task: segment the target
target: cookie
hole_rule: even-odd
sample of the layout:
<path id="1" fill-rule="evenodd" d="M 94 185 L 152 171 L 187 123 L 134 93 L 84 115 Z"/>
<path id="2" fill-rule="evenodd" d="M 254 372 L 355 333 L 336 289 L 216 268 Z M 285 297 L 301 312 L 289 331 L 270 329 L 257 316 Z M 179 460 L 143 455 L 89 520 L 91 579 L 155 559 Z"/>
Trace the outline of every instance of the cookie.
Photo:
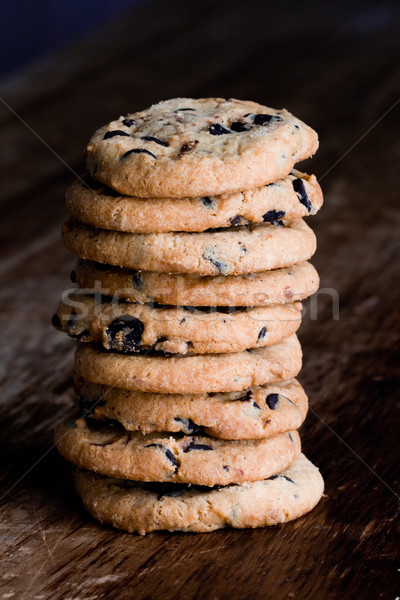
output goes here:
<path id="1" fill-rule="evenodd" d="M 63 242 L 68 249 L 82 258 L 128 268 L 170 273 L 191 273 L 201 275 L 237 275 L 274 269 L 291 265 L 308 259 L 314 254 L 316 247 L 316 239 L 314 233 L 302 219 L 283 222 L 279 225 L 269 224 L 236 227 L 201 233 L 165 233 L 143 234 L 117 232 L 94 228 L 76 221 L 71 218 L 63 226 Z"/>
<path id="2" fill-rule="evenodd" d="M 78 377 L 76 383 L 76 390 L 80 397 L 80 410 L 82 414 L 100 420 L 108 420 L 118 421 L 127 431 L 138 431 L 144 434 L 156 432 L 182 432 L 188 435 L 203 433 L 213 437 L 225 439 L 254 439 L 268 437 L 275 434 L 297 429 L 301 426 L 307 413 L 308 399 L 301 385 L 295 380 L 255 387 L 240 392 L 201 394 L 155 394 L 131 391 L 86 382 Z"/>
<path id="3" fill-rule="evenodd" d="M 99 342 L 107 349 L 125 352 L 138 352 L 150 349 L 172 354 L 196 354 L 237 352 L 251 348 L 268 346 L 279 342 L 296 332 L 301 322 L 301 303 L 251 308 L 207 308 L 155 306 L 122 302 L 103 301 L 95 295 L 75 292 L 65 295 L 52 322 L 55 326 L 79 341 Z"/>
<path id="4" fill-rule="evenodd" d="M 260 480 L 272 476 L 288 466 L 297 458 L 300 452 L 300 438 L 297 431 L 279 434 L 264 439 L 227 441 L 200 435 L 191 436 L 163 433 L 145 435 L 135 432 L 128 432 L 118 425 L 106 424 L 90 419 L 79 418 L 59 425 L 55 432 L 57 448 L 63 457 L 79 467 L 109 476 L 126 478 L 131 480 L 188 483 L 209 486 Z"/>
<path id="5" fill-rule="evenodd" d="M 239 485 L 217 486 L 212 488 L 174 484 L 146 484 L 119 479 L 103 477 L 87 471 L 77 470 L 74 475 L 76 489 L 87 511 L 101 523 L 111 525 L 115 528 L 143 534 L 158 530 L 193 532 L 203 533 L 226 527 L 241 528 L 252 528 L 268 526 L 286 522 L 300 517 L 313 509 L 321 499 L 324 489 L 324 483 L 318 469 L 301 453 L 298 458 L 286 469 L 268 479 Z"/>
<path id="6" fill-rule="evenodd" d="M 237 391 L 256 385 L 285 380 L 295 377 L 301 369 L 302 352 L 297 336 L 294 334 L 277 345 L 228 354 L 212 354 L 189 356 L 154 356 L 116 353 L 90 344 L 78 342 L 75 363 L 77 373 L 87 381 L 131 390 L 164 393 L 193 393 Z"/>
<path id="7" fill-rule="evenodd" d="M 322 192 L 315 176 L 294 171 L 285 178 L 262 187 L 230 194 L 192 198 L 143 198 L 118 195 L 112 190 L 103 186 L 91 178 L 76 181 L 67 191 L 66 198 L 68 210 L 75 219 L 98 228 L 127 232 L 147 233 L 179 231 L 200 232 L 213 228 L 227 227 L 249 223 L 273 222 L 283 219 L 290 220 L 314 214 L 319 210 L 323 202 Z"/>
<path id="8" fill-rule="evenodd" d="M 202 276 L 183 274 L 170 274 L 131 270 L 80 259 L 70 277 L 88 291 L 95 289 L 102 294 L 129 301 L 142 303 L 153 302 L 168 305 L 195 306 L 260 306 L 286 303 L 302 300 L 317 291 L 319 284 L 318 273 L 310 263 L 304 262 L 284 268 L 238 276 Z"/>
<path id="9" fill-rule="evenodd" d="M 318 147 L 318 136 L 312 129 L 285 110 L 276 110 L 250 101 L 226 100 L 219 98 L 194 99 L 188 98 L 176 98 L 156 104 L 145 110 L 122 117 L 97 130 L 87 146 L 87 165 L 91 176 L 122 194 L 143 197 L 189 197 L 219 194 L 249 189 L 266 184 L 286 176 L 293 168 L 294 164 L 314 154 Z"/>

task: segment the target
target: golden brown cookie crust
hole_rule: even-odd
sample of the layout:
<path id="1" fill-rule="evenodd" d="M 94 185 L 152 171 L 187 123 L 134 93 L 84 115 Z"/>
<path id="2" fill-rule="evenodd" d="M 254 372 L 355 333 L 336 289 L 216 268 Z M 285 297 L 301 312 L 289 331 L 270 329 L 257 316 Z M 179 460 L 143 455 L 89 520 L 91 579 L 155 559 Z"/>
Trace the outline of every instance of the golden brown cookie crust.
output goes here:
<path id="1" fill-rule="evenodd" d="M 194 393 L 232 391 L 239 391 L 252 386 L 290 379 L 297 376 L 301 368 L 302 354 L 299 342 L 295 334 L 280 343 L 264 348 L 259 348 L 248 351 L 226 354 L 210 354 L 206 355 L 159 357 L 116 353 L 85 343 L 78 343 L 75 359 L 76 372 L 84 379 L 91 382 L 133 390 L 162 393 Z"/>
<path id="2" fill-rule="evenodd" d="M 233 225 L 242 225 L 247 222 L 254 223 L 270 222 L 282 219 L 290 220 L 316 214 L 323 204 L 322 192 L 315 176 L 305 174 L 294 170 L 287 177 L 263 187 L 230 194 L 192 198 L 143 198 L 119 195 L 90 178 L 84 178 L 73 183 L 67 191 L 66 198 L 68 210 L 75 219 L 95 227 L 117 231 L 143 233 L 180 231 L 201 232 L 212 228 L 229 227 Z"/>
<path id="3" fill-rule="evenodd" d="M 251 388 L 238 392 L 231 392 L 216 394 L 160 394 L 130 391 L 86 382 L 77 376 L 76 381 L 76 389 L 80 397 L 80 408 L 83 415 L 100 420 L 110 419 L 119 422 L 127 431 L 138 431 L 144 434 L 159 432 L 184 433 L 188 435 L 201 432 L 213 437 L 225 439 L 257 439 L 297 429 L 301 426 L 307 413 L 308 399 L 301 385 L 296 379 Z"/>
<path id="4" fill-rule="evenodd" d="M 304 299 L 317 291 L 319 284 L 319 277 L 315 268 L 308 262 L 299 263 L 288 267 L 257 273 L 235 276 L 205 276 L 137 271 L 78 259 L 73 276 L 79 286 L 90 291 L 94 289 L 100 293 L 124 300 L 141 303 L 152 302 L 168 305 L 193 306 L 261 306 L 294 302 Z"/>
<path id="5" fill-rule="evenodd" d="M 120 193 L 142 197 L 191 197 L 225 193 L 254 188 L 285 177 L 293 168 L 295 163 L 311 156 L 318 148 L 318 135 L 308 126 L 285 110 L 277 110 L 252 102 L 232 99 L 210 98 L 201 99 L 178 98 L 158 103 L 141 112 L 130 114 L 110 123 L 96 132 L 87 146 L 87 165 L 91 176 Z"/>
<path id="6" fill-rule="evenodd" d="M 238 275 L 286 267 L 296 263 L 308 260 L 316 251 L 316 237 L 310 227 L 301 219 L 286 221 L 284 225 L 263 224 L 237 227 L 202 233 L 165 233 L 143 234 L 117 232 L 93 228 L 70 218 L 63 226 L 63 241 L 66 248 L 82 258 L 127 268 L 169 273 L 186 273 L 202 275 Z"/>
<path id="7" fill-rule="evenodd" d="M 211 308 L 202 310 L 191 307 L 162 307 L 130 303 L 103 302 L 93 294 L 73 292 L 66 295 L 60 304 L 53 322 L 58 329 L 81 341 L 101 343 L 105 349 L 126 352 L 138 352 L 150 349 L 171 354 L 194 354 L 238 352 L 251 348 L 269 346 L 278 343 L 296 332 L 301 322 L 301 303 L 251 308 L 232 309 L 228 312 Z"/>
<path id="8" fill-rule="evenodd" d="M 79 470 L 75 474 L 75 483 L 77 491 L 89 513 L 102 523 L 130 532 L 136 532 L 142 535 L 156 530 L 195 532 L 208 532 L 225 527 L 242 528 L 262 527 L 286 522 L 298 518 L 314 508 L 322 496 L 324 488 L 324 483 L 319 470 L 301 453 L 298 458 L 277 477 L 255 482 L 207 489 L 194 487 L 171 489 L 161 487 L 157 490 L 131 482 L 103 477 Z"/>
<path id="9" fill-rule="evenodd" d="M 79 418 L 72 425 L 70 421 L 57 427 L 55 435 L 57 448 L 64 458 L 82 468 L 106 475 L 140 481 L 189 483 L 209 486 L 254 481 L 272 476 L 290 465 L 300 454 L 300 438 L 297 431 L 279 434 L 264 439 L 228 441 L 204 436 L 184 436 L 177 434 L 159 433 L 144 435 L 134 432 L 127 432 L 123 428 Z"/>

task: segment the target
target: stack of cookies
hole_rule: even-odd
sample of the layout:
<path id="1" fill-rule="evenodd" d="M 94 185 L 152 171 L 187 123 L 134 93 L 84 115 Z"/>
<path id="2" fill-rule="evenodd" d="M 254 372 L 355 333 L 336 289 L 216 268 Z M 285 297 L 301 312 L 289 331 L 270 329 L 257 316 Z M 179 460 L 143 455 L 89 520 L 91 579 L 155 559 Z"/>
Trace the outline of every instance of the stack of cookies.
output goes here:
<path id="1" fill-rule="evenodd" d="M 160 103 L 140 112 L 123 117 L 96 131 L 87 148 L 88 175 L 74 183 L 66 195 L 71 217 L 62 229 L 65 246 L 79 257 L 72 279 L 80 286 L 66 292 L 52 323 L 77 340 L 75 385 L 80 398 L 80 415 L 58 427 L 55 438 L 60 453 L 75 466 L 75 485 L 88 511 L 101 522 L 141 534 L 158 529 L 205 532 L 224 527 L 260 527 L 294 519 L 313 509 L 323 493 L 323 481 L 318 470 L 301 452 L 298 431 L 307 413 L 307 396 L 295 377 L 301 369 L 302 352 L 296 333 L 301 321 L 301 300 L 318 290 L 318 274 L 308 261 L 316 249 L 315 235 L 302 218 L 319 210 L 324 199 L 315 177 L 293 170 L 295 163 L 312 155 L 319 145 L 316 132 L 285 110 L 275 110 L 249 101 L 179 98 Z"/>

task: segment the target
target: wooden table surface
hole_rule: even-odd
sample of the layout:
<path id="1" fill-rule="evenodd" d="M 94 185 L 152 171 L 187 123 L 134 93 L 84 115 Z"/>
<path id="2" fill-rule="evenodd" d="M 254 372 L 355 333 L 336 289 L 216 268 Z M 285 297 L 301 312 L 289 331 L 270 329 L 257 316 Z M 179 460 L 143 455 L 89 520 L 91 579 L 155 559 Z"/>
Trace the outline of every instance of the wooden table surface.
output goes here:
<path id="1" fill-rule="evenodd" d="M 399 330 L 400 318 L 399 249 L 400 213 L 399 209 L 400 13 L 398 2 L 322 3 L 268 5 L 263 2 L 196 1 L 145 3 L 121 22 L 50 59 L 2 87 L 0 113 L 2 130 L 1 179 L 2 187 L 0 231 L 2 253 L 0 266 L 2 466 L 1 555 L 0 599 L 211 599 L 396 599 L 400 594 L 399 525 Z M 320 152 L 304 167 L 320 176 L 326 203 L 320 214 L 308 220 L 318 236 L 319 248 L 313 262 L 322 276 L 317 315 L 307 314 L 299 335 L 304 348 L 304 366 L 300 378 L 310 396 L 311 410 L 302 431 L 304 452 L 319 466 L 326 480 L 326 496 L 311 514 L 292 523 L 261 530 L 223 530 L 208 534 L 154 533 L 144 537 L 120 533 L 95 523 L 83 510 L 73 490 L 69 468 L 52 446 L 52 428 L 69 413 L 74 402 L 71 389 L 73 342 L 52 329 L 49 323 L 75 260 L 61 246 L 59 231 L 65 215 L 64 190 L 83 167 L 82 149 L 95 128 L 120 115 L 176 95 L 239 97 L 289 109 L 314 127 L 320 134 Z M 339 319 L 333 318 L 331 289 L 336 290 L 340 299 Z"/>

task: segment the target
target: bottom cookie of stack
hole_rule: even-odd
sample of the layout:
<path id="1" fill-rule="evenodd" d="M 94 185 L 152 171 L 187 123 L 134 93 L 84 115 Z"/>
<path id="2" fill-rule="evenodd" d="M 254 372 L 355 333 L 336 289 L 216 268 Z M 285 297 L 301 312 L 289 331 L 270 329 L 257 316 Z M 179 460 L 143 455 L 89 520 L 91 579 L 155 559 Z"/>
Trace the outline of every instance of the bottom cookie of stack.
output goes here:
<path id="1" fill-rule="evenodd" d="M 324 484 L 318 469 L 301 453 L 298 458 L 286 469 L 268 479 L 246 483 L 223 486 L 205 487 L 175 484 L 153 484 L 106 477 L 80 470 L 75 471 L 75 483 L 77 491 L 89 513 L 103 524 L 108 524 L 120 529 L 141 534 L 157 530 L 193 532 L 207 532 L 229 526 L 235 528 L 256 528 L 282 523 L 298 518 L 314 508 L 323 494 Z"/>

